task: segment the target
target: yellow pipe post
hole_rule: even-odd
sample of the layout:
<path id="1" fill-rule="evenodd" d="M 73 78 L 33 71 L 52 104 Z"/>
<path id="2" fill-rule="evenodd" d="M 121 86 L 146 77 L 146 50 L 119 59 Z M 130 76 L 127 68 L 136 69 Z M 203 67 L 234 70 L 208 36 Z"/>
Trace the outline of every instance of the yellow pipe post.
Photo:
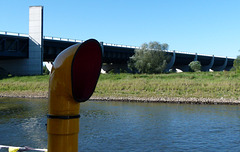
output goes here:
<path id="1" fill-rule="evenodd" d="M 49 81 L 49 97 L 48 108 L 49 110 L 47 126 L 48 138 L 48 152 L 78 152 L 78 143 L 80 102 L 83 102 L 89 99 L 93 92 L 96 86 L 100 73 L 102 62 L 101 60 L 102 56 L 102 49 L 99 43 L 95 39 L 90 39 L 81 44 L 77 44 L 70 47 L 66 49 L 57 56 L 53 64 L 53 65 Z"/>

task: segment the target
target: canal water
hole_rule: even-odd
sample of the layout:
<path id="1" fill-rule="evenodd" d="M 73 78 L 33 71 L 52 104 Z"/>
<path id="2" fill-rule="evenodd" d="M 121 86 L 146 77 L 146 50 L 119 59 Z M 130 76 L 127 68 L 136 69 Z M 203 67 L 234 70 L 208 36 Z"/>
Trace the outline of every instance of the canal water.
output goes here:
<path id="1" fill-rule="evenodd" d="M 79 146 L 79 151 L 156 151 L 240 151 L 240 106 L 236 105 L 202 105 L 180 104 L 146 103 L 110 102 L 97 102 L 89 101 L 81 104 L 80 112 L 81 116 L 80 121 Z M 28 99 L 0 98 L 0 145 L 27 146 L 38 148 L 47 148 L 46 118 L 47 112 L 47 100 L 39 99 Z M 0 152 L 4 152 L 3 148 Z"/>

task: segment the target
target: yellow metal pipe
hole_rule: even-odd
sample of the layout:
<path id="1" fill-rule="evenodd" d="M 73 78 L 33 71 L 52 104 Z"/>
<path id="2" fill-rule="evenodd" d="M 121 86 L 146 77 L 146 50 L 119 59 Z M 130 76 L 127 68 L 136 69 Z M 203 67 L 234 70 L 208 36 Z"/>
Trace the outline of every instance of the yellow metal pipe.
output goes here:
<path id="1" fill-rule="evenodd" d="M 101 60 L 102 54 L 101 45 L 95 40 L 91 39 L 81 44 L 77 44 L 70 47 L 65 50 L 58 55 L 53 64 L 53 65 L 49 81 L 49 85 L 48 108 L 49 110 L 47 126 L 48 138 L 48 152 L 78 152 L 78 143 L 80 102 L 83 102 L 89 99 L 95 89 L 100 72 L 102 63 Z"/>

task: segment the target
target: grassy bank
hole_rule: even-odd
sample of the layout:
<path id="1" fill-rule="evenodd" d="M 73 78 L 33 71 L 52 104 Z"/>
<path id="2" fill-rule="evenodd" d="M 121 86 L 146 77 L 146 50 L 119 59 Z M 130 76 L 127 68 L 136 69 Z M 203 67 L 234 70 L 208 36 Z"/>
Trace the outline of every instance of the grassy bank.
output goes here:
<path id="1" fill-rule="evenodd" d="M 133 75 L 129 74 L 111 75 L 104 75 L 100 78 L 100 82 L 97 87 L 95 94 L 97 96 L 103 96 L 126 97 L 148 97 L 146 98 L 155 97 L 174 97 L 193 98 L 191 97 L 200 98 L 219 98 L 236 99 L 240 99 L 240 76 L 238 76 L 232 72 L 201 72 L 199 73 L 179 73 L 156 75 Z"/>
<path id="2" fill-rule="evenodd" d="M 48 87 L 48 82 L 49 76 L 47 75 L 42 75 L 40 76 L 29 76 L 13 77 L 7 78 L 0 80 L 0 96 L 9 96 L 28 97 L 47 97 Z"/>
<path id="3" fill-rule="evenodd" d="M 96 97 L 107 97 L 140 98 L 153 98 L 170 97 L 193 98 L 205 98 L 218 99 L 222 98 L 227 99 L 240 100 L 240 75 L 237 75 L 233 72 L 201 72 L 197 73 L 178 73 L 155 75 L 151 75 L 143 74 L 139 75 L 127 74 L 101 74 L 97 87 L 93 96 Z M 12 96 L 16 95 L 21 96 L 37 96 L 42 97 L 47 96 L 48 86 L 48 80 L 49 76 L 36 76 L 14 77 L 0 80 L 0 95 L 8 95 Z"/>

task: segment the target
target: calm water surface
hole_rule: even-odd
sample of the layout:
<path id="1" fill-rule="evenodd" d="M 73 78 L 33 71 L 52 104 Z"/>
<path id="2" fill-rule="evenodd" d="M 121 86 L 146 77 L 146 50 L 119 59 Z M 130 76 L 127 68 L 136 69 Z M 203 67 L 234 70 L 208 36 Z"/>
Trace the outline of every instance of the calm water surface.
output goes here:
<path id="1" fill-rule="evenodd" d="M 226 105 L 201 105 L 179 104 L 143 103 L 107 102 L 91 102 L 89 101 L 81 104 L 81 111 L 79 141 L 79 151 L 240 151 L 240 106 Z M 47 148 L 46 118 L 47 110 L 47 100 L 37 99 L 24 99 L 0 98 L 0 145 L 29 146 L 39 148 Z M 5 150 L 0 150 L 2 152 Z"/>

